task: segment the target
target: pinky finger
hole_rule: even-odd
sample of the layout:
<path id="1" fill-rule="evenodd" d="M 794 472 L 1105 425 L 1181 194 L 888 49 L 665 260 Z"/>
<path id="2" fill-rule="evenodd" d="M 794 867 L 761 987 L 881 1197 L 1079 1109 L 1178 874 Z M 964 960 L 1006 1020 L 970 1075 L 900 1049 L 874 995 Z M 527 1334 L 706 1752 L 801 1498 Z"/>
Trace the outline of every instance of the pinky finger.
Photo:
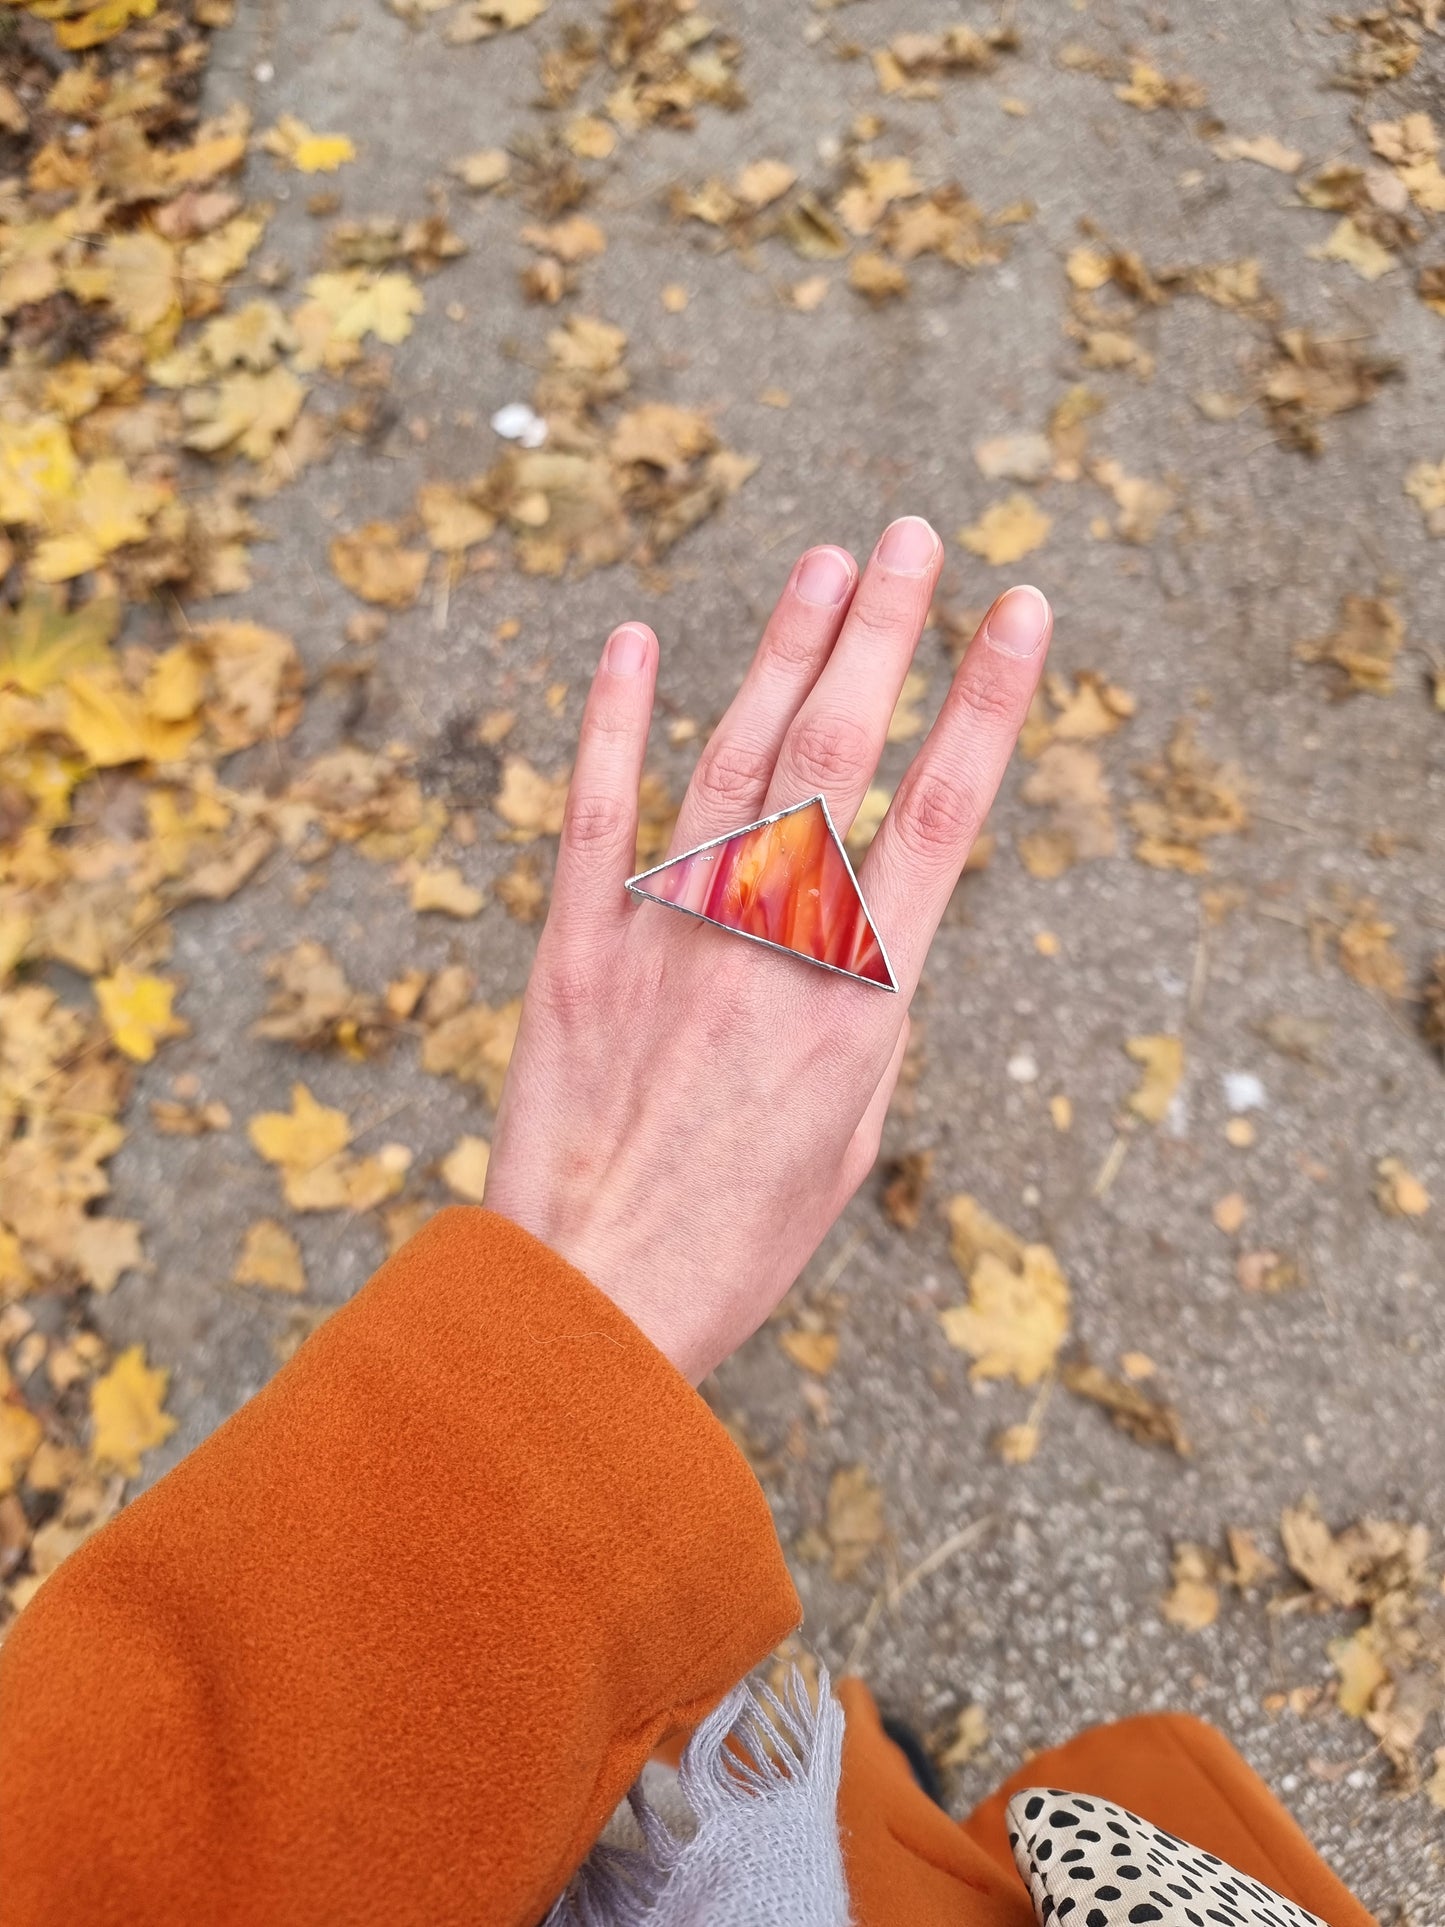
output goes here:
<path id="1" fill-rule="evenodd" d="M 563 819 L 550 922 L 564 937 L 572 930 L 596 931 L 600 922 L 622 919 L 628 906 L 623 884 L 633 868 L 638 820 L 638 798 L 658 662 L 657 638 L 647 626 L 634 622 L 618 628 L 609 639 L 588 696 Z"/>

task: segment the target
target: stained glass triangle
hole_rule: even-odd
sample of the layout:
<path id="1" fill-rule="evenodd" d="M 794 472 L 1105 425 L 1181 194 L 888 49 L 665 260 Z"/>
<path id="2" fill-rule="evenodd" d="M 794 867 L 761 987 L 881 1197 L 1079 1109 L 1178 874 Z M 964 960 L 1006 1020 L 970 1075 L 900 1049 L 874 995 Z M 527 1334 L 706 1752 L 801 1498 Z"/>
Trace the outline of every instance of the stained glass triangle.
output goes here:
<path id="1" fill-rule="evenodd" d="M 698 847 L 628 880 L 627 889 L 636 895 L 681 910 L 702 920 L 833 970 L 894 992 L 898 986 L 823 798 L 819 794 L 798 805 Z"/>

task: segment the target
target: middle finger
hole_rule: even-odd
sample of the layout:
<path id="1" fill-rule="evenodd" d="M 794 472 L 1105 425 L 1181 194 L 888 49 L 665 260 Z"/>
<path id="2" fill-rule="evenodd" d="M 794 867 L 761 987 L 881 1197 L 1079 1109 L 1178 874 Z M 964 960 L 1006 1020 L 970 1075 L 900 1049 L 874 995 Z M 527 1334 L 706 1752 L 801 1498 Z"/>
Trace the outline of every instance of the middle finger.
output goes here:
<path id="1" fill-rule="evenodd" d="M 875 772 L 892 715 L 928 613 L 942 561 L 942 544 L 926 520 L 906 516 L 886 528 L 861 580 L 831 656 L 785 735 L 764 806 L 764 815 L 823 792 L 840 835 L 849 829 Z"/>

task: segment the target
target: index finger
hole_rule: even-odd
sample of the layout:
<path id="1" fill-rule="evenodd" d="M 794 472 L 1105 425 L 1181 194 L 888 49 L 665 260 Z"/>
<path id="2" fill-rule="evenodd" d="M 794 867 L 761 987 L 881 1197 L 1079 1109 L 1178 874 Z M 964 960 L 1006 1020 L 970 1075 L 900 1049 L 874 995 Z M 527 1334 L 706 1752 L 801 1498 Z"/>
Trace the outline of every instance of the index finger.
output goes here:
<path id="1" fill-rule="evenodd" d="M 1042 593 L 1031 585 L 1010 589 L 993 605 L 966 652 L 940 714 L 903 779 L 860 869 L 860 886 L 905 998 L 912 994 L 933 937 L 969 853 L 991 807 L 1039 681 L 1052 631 L 1052 611 Z"/>

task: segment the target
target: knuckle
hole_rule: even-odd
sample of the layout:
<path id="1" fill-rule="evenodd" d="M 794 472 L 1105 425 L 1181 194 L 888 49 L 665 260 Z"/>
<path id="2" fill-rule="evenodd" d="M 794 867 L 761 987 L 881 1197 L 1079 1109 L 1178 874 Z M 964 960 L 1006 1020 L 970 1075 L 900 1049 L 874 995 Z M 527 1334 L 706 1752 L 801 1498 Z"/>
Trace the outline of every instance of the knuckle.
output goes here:
<path id="1" fill-rule="evenodd" d="M 863 725 L 843 715 L 825 713 L 802 718 L 795 727 L 784 753 L 789 765 L 803 779 L 806 786 L 824 790 L 837 783 L 854 780 L 871 766 L 876 751 L 870 733 Z"/>
<path id="2" fill-rule="evenodd" d="M 765 661 L 768 668 L 791 672 L 813 670 L 823 652 L 829 632 L 820 633 L 820 626 L 800 610 L 776 618 L 770 625 L 766 636 Z"/>
<path id="3" fill-rule="evenodd" d="M 896 800 L 896 831 L 901 842 L 910 853 L 926 859 L 957 859 L 976 837 L 983 820 L 979 800 L 966 783 L 949 779 L 938 772 L 924 772 L 906 781 Z"/>
<path id="4" fill-rule="evenodd" d="M 699 762 L 694 777 L 697 792 L 704 802 L 721 806 L 739 804 L 765 792 L 771 773 L 771 759 L 764 749 L 736 740 L 724 740 L 709 747 Z"/>
<path id="5" fill-rule="evenodd" d="M 1010 679 L 986 668 L 972 669 L 958 686 L 957 699 L 967 725 L 981 733 L 1014 736 L 1021 720 L 1020 704 L 1016 686 Z"/>
<path id="6" fill-rule="evenodd" d="M 600 852 L 609 855 L 630 840 L 632 814 L 630 807 L 620 798 L 600 793 L 579 796 L 575 791 L 569 794 L 566 806 L 563 838 L 565 846 L 575 851 Z"/>

